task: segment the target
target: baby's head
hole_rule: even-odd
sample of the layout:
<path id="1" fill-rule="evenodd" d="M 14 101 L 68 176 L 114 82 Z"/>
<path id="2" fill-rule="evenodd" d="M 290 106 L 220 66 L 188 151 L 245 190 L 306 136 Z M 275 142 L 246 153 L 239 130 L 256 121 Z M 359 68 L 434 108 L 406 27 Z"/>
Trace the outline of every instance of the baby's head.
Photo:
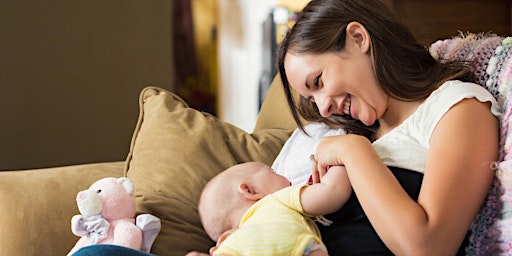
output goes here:
<path id="1" fill-rule="evenodd" d="M 212 240 L 216 241 L 224 231 L 234 228 L 233 223 L 239 223 L 240 219 L 233 219 L 238 217 L 231 214 L 240 210 L 245 210 L 264 196 L 270 194 L 290 185 L 290 182 L 283 176 L 276 174 L 270 167 L 265 164 L 257 162 L 249 162 L 236 165 L 229 168 L 219 174 L 207 183 L 201 194 L 198 207 L 201 221 L 205 230 Z"/>

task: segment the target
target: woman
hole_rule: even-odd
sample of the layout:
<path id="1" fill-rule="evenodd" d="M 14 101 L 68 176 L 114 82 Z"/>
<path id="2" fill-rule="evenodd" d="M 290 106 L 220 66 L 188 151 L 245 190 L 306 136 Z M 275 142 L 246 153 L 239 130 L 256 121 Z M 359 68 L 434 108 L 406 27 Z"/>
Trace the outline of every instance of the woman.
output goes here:
<path id="1" fill-rule="evenodd" d="M 322 237 L 331 255 L 453 255 L 464 252 L 464 239 L 491 185 L 494 173 L 491 166 L 498 158 L 498 106 L 492 96 L 483 88 L 471 82 L 471 73 L 463 63 L 440 63 L 435 61 L 424 46 L 419 45 L 410 30 L 402 23 L 379 0 L 313 0 L 305 8 L 281 44 L 278 55 L 278 67 L 292 113 L 299 127 L 303 127 L 299 115 L 310 121 L 318 121 L 346 129 L 350 134 L 321 139 L 317 151 L 317 163 L 313 171 L 313 182 L 318 182 L 331 165 L 345 165 L 354 192 L 350 201 L 341 211 L 327 217 L 334 221 L 333 226 L 321 227 Z M 296 103 L 292 90 L 301 94 Z"/>

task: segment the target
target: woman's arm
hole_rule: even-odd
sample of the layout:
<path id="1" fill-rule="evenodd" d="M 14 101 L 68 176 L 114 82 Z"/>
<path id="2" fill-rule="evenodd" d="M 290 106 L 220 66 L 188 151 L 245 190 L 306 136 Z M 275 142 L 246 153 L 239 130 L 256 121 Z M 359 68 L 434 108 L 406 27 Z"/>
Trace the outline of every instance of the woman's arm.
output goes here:
<path id="1" fill-rule="evenodd" d="M 301 192 L 301 204 L 304 212 L 312 216 L 329 214 L 338 210 L 343 206 L 350 196 L 352 189 L 344 166 L 331 166 L 326 174 L 322 178 L 320 183 L 316 183 L 304 188 Z"/>
<path id="2" fill-rule="evenodd" d="M 317 152 L 319 171 L 331 164 L 344 164 L 353 188 L 366 214 L 381 239 L 396 255 L 454 255 L 461 243 L 480 207 L 491 185 L 494 173 L 490 165 L 498 158 L 498 124 L 496 118 L 490 113 L 488 104 L 472 99 L 465 99 L 451 108 L 437 125 L 431 139 L 424 178 L 417 202 L 413 201 L 402 188 L 391 172 L 381 161 L 368 140 L 360 136 L 354 135 L 340 136 L 336 138 L 326 138 L 321 141 Z"/>

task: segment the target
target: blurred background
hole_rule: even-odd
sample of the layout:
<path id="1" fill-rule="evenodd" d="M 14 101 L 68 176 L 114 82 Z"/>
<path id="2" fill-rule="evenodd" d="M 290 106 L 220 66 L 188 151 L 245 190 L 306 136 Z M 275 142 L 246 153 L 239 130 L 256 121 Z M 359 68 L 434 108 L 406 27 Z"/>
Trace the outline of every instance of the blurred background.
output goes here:
<path id="1" fill-rule="evenodd" d="M 287 28 L 292 26 L 296 14 L 308 1 L 304 0 L 104 0 L 0 0 L 0 161 L 0 170 L 17 170 L 109 161 L 123 161 L 128 153 L 131 137 L 139 114 L 138 97 L 141 90 L 148 85 L 158 86 L 178 94 L 194 108 L 213 114 L 250 132 L 255 124 L 260 105 L 270 83 L 276 74 L 273 64 L 274 52 Z M 396 14 L 404 17 L 410 24 L 419 40 L 427 46 L 439 39 L 450 38 L 461 32 L 491 32 L 509 36 L 511 28 L 511 0 L 384 0 Z"/>

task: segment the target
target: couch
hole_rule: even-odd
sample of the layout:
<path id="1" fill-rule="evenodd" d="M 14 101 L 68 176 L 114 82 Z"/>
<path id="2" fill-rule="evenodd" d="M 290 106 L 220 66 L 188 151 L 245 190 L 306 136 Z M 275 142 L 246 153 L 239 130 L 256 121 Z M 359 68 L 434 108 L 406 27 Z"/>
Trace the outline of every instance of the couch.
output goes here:
<path id="1" fill-rule="evenodd" d="M 201 190 L 208 180 L 224 169 L 237 163 L 249 161 L 260 161 L 271 164 L 290 135 L 297 128 L 288 110 L 280 82 L 276 76 L 262 105 L 254 131 L 248 133 L 215 117 L 188 107 L 186 103 L 173 93 L 157 87 L 148 87 L 142 90 L 139 100 L 140 114 L 132 139 L 128 155 L 125 161 L 96 163 L 31 170 L 10 171 L 0 172 L 0 229 L 2 233 L 0 241 L 0 255 L 65 255 L 79 238 L 71 234 L 70 223 L 71 217 L 78 213 L 75 198 L 77 192 L 84 189 L 100 178 L 125 176 L 131 179 L 136 189 L 137 213 L 151 213 L 162 220 L 162 229 L 153 245 L 152 252 L 158 255 L 182 255 L 191 250 L 207 251 L 213 243 L 202 229 L 197 210 L 197 202 Z M 512 190 L 506 164 L 510 157 L 510 137 L 508 133 L 511 105 L 509 100 L 512 66 L 509 56 L 512 39 L 491 35 L 465 34 L 434 43 L 430 48 L 432 55 L 439 59 L 461 59 L 474 61 L 474 70 L 477 80 L 490 91 L 504 107 L 501 125 L 500 166 L 491 190 L 473 226 L 468 255 L 488 255 L 502 252 L 511 247 L 511 228 L 507 226 L 510 196 L 508 190 Z"/>
<path id="2" fill-rule="evenodd" d="M 284 97 L 279 85 L 274 85 L 262 107 L 255 129 L 251 134 L 209 115 L 190 108 L 175 94 L 157 87 L 147 87 L 140 93 L 140 115 L 126 161 L 87 164 L 34 170 L 6 171 L 0 173 L 0 211 L 2 215 L 0 222 L 1 237 L 0 242 L 0 255 L 65 255 L 79 238 L 71 233 L 70 222 L 72 216 L 79 213 L 75 199 L 78 192 L 89 187 L 94 181 L 104 177 L 117 177 L 126 176 L 132 180 L 136 189 L 137 209 L 140 213 L 147 212 L 152 213 L 162 220 L 162 229 L 151 251 L 159 255 L 182 255 L 190 249 L 207 250 L 211 243 L 207 235 L 202 230 L 198 216 L 196 203 L 199 197 L 200 188 L 211 178 L 223 169 L 240 162 L 255 160 L 271 164 L 285 141 L 294 129 L 294 124 L 288 112 Z"/>

